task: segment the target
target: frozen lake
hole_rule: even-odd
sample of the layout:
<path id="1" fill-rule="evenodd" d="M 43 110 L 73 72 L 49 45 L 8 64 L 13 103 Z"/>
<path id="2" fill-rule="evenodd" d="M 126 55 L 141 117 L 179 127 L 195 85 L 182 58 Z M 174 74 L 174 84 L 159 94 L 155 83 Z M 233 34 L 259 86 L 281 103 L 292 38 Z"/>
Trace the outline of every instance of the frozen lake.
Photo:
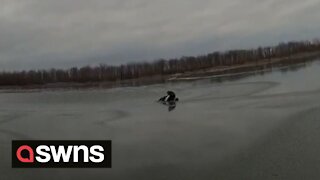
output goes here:
<path id="1" fill-rule="evenodd" d="M 0 179 L 6 180 L 35 179 L 57 180 L 72 179 L 128 179 L 133 180 L 180 179 L 187 180 L 206 179 L 320 179 L 320 63 L 316 61 L 296 70 L 285 70 L 247 77 L 239 80 L 219 82 L 210 79 L 187 82 L 180 82 L 137 87 L 64 91 L 50 91 L 27 93 L 0 93 Z M 112 156 L 113 160 L 111 169 L 11 169 L 11 140 L 47 140 L 112 140 Z M 169 112 L 168 107 L 155 102 L 159 97 L 164 95 L 168 89 L 175 91 L 180 100 L 175 109 Z"/>

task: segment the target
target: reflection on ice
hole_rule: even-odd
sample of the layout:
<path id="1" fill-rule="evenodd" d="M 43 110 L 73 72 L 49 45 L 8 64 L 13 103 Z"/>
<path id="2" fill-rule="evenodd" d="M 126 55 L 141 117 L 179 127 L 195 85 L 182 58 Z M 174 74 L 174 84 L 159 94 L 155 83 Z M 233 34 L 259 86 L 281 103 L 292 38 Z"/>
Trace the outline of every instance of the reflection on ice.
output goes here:
<path id="1" fill-rule="evenodd" d="M 31 93 L 0 93 L 0 160 L 0 179 L 87 179 L 91 178 L 128 179 L 238 179 L 240 175 L 244 179 L 273 179 L 272 174 L 277 174 L 288 179 L 298 179 L 295 173 L 304 171 L 302 167 L 309 167 L 308 172 L 318 171 L 319 162 L 311 159 L 317 159 L 320 148 L 317 144 L 319 138 L 316 129 L 319 125 L 317 119 L 320 115 L 320 83 L 319 79 L 320 66 L 318 62 L 295 71 L 282 72 L 277 71 L 263 75 L 251 76 L 240 80 L 218 83 L 207 80 L 161 84 L 148 86 L 111 89 L 100 89 L 80 91 L 58 91 Z M 113 168 L 108 170 L 102 169 L 67 170 L 63 169 L 21 171 L 10 167 L 11 139 L 72 139 L 76 140 L 97 139 L 111 139 L 113 143 Z M 164 106 L 154 101 L 169 89 L 179 95 L 179 102 Z M 300 148 L 296 142 L 301 142 L 305 146 Z M 308 165 L 308 160 L 318 164 Z M 274 167 L 278 167 L 281 171 L 277 173 Z M 287 165 L 283 159 L 291 161 Z M 294 162 L 294 157 L 301 158 Z M 319 179 L 310 176 L 308 179 Z M 286 156 L 288 149 L 291 154 Z M 309 137 L 308 141 L 302 137 Z"/>

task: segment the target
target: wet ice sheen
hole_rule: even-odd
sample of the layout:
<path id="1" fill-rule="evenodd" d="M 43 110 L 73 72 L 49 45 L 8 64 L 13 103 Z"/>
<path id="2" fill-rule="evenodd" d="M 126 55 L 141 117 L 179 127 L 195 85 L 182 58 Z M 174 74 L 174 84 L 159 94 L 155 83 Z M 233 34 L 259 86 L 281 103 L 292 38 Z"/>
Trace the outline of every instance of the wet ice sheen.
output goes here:
<path id="1" fill-rule="evenodd" d="M 0 160 L 0 179 L 95 179 L 99 178 L 110 179 L 184 179 L 299 179 L 305 172 L 309 172 L 307 176 L 311 179 L 320 176 L 317 170 L 320 165 L 320 161 L 312 160 L 319 157 L 320 148 L 317 140 L 320 136 L 315 129 L 320 126 L 319 120 L 320 110 L 320 83 L 318 79 L 320 70 L 319 62 L 315 62 L 295 71 L 278 71 L 267 74 L 249 77 L 240 80 L 218 83 L 207 80 L 162 84 L 149 86 L 75 91 L 57 91 L 30 93 L 0 93 Z M 77 139 L 81 140 L 90 139 L 111 139 L 113 143 L 113 169 L 11 169 L 11 143 L 12 139 Z M 168 113 L 167 107 L 155 102 L 159 97 L 169 89 L 175 91 L 180 99 L 175 110 Z M 305 141 L 305 137 L 309 137 L 309 141 Z"/>

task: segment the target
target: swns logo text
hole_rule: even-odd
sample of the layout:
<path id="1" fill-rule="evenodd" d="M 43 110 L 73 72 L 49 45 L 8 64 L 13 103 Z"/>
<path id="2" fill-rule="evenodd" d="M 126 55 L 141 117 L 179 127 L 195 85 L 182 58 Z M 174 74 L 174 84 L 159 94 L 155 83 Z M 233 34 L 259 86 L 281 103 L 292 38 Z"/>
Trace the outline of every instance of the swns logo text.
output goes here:
<path id="1" fill-rule="evenodd" d="M 87 141 L 89 140 L 81 141 L 67 141 L 51 140 L 47 141 L 43 140 L 38 141 L 34 140 L 29 141 L 25 140 L 13 140 L 12 143 L 12 167 L 15 168 L 111 168 L 111 141 Z"/>

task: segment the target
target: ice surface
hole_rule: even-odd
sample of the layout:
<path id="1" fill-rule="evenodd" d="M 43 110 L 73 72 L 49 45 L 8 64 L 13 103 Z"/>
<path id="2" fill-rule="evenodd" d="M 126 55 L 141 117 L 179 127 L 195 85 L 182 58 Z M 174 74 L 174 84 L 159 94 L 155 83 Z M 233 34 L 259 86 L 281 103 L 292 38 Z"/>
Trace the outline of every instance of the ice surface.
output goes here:
<path id="1" fill-rule="evenodd" d="M 319 143 L 320 135 L 320 83 L 319 79 L 320 67 L 318 61 L 293 71 L 277 71 L 261 75 L 253 76 L 238 80 L 218 83 L 211 80 L 203 80 L 188 82 L 180 82 L 137 87 L 64 91 L 47 91 L 31 93 L 0 93 L 0 179 L 40 179 L 131 179 L 147 180 L 164 179 L 265 179 L 311 179 L 319 179 L 320 175 Z M 113 163 L 111 169 L 11 169 L 11 141 L 16 139 L 55 140 L 112 140 L 112 151 Z M 156 102 L 158 98 L 165 94 L 167 90 L 175 91 L 180 100 L 174 110 L 169 112 L 168 107 Z"/>

